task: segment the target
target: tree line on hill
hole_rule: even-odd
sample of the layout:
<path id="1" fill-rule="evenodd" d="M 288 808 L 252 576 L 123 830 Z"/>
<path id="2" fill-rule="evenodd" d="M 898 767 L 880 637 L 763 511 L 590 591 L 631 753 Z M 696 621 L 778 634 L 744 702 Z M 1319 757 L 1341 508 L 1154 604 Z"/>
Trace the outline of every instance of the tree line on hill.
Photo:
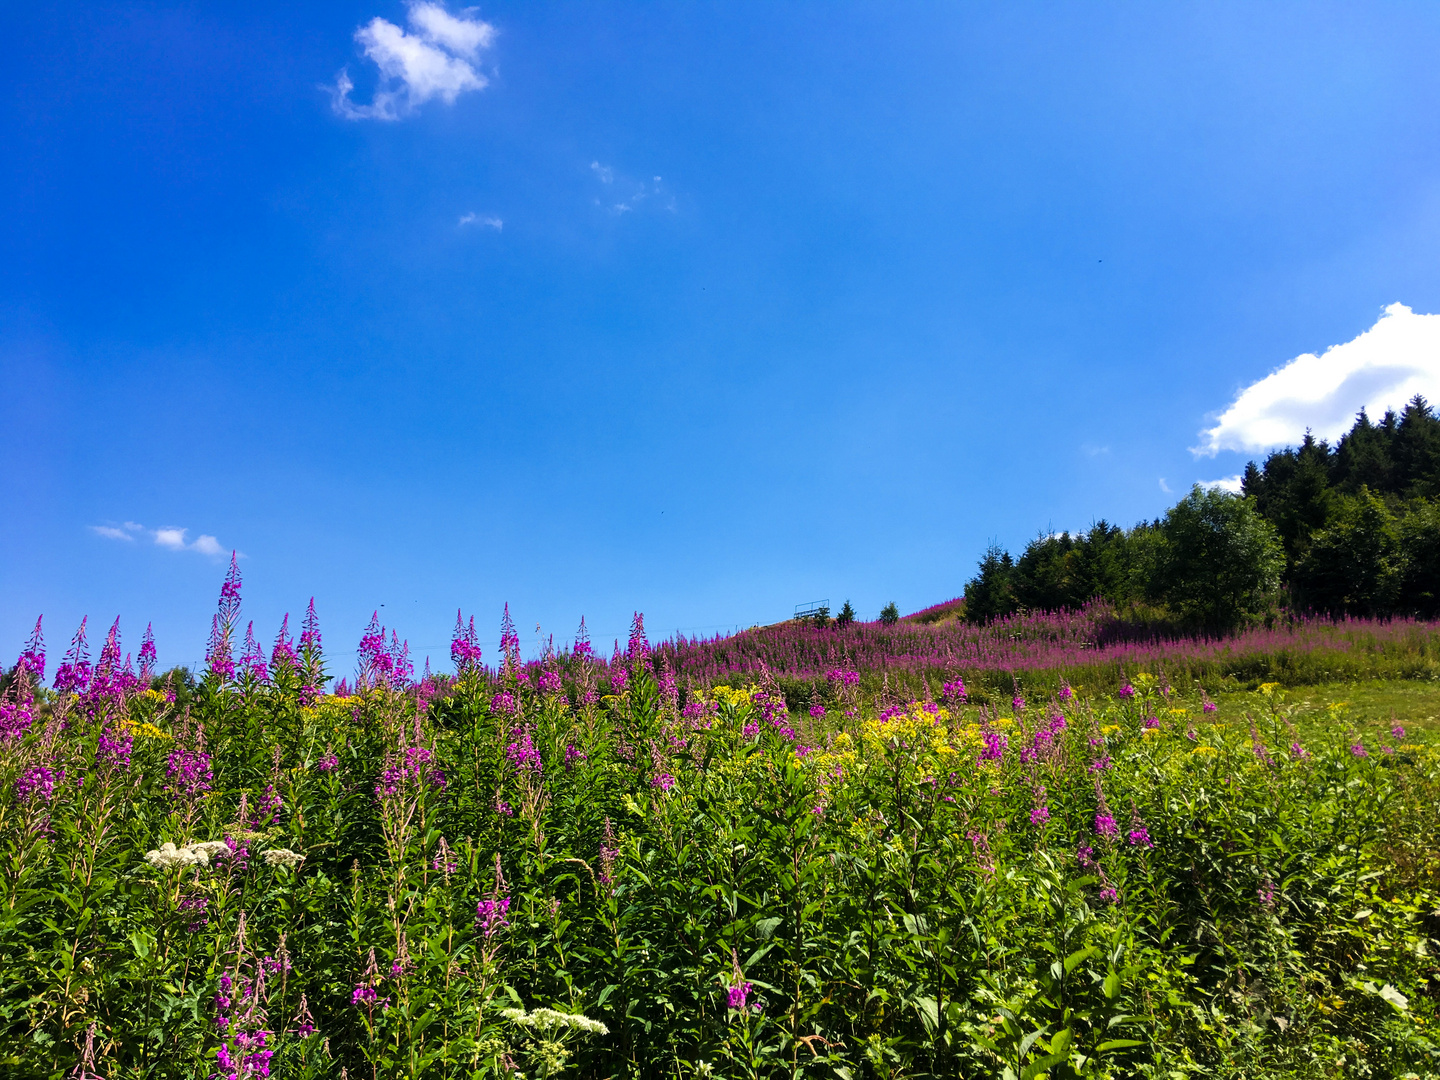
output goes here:
<path id="1" fill-rule="evenodd" d="M 1134 616 L 1190 629 L 1224 631 L 1283 610 L 1339 616 L 1440 616 L 1440 418 L 1418 394 L 1398 416 L 1391 410 L 1376 424 L 1362 410 L 1352 428 L 1333 447 L 1307 434 L 1301 446 L 1271 452 L 1260 467 L 1252 460 L 1244 470 L 1240 494 L 1197 486 L 1161 518 L 1124 529 L 1100 520 L 1084 532 L 1039 535 L 1017 559 L 996 544 L 987 550 L 965 592 L 965 617 L 976 624 L 1023 610 L 1077 609 L 1097 597 Z"/>

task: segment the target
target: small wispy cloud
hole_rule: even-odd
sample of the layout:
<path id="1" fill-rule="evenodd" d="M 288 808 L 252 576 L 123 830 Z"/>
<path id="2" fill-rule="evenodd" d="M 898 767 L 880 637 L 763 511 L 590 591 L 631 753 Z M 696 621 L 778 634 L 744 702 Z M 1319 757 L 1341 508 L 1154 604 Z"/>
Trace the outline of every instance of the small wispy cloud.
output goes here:
<path id="1" fill-rule="evenodd" d="M 634 211 L 646 204 L 673 213 L 676 209 L 675 199 L 664 186 L 662 176 L 654 176 L 648 181 L 636 181 L 617 175 L 612 167 L 604 165 L 597 161 L 592 161 L 589 168 L 604 189 L 602 197 L 594 197 L 594 204 L 603 208 L 612 214 L 619 215 Z"/>
<path id="2" fill-rule="evenodd" d="M 112 526 L 101 525 L 88 527 L 98 535 L 110 539 L 133 542 L 134 538 L 131 533 L 122 528 Z"/>
<path id="3" fill-rule="evenodd" d="M 1206 488 L 1215 489 L 1234 494 L 1240 494 L 1242 490 L 1242 477 L 1239 473 L 1230 477 L 1207 481 L 1200 481 L 1201 486 Z"/>
<path id="4" fill-rule="evenodd" d="M 354 85 L 346 68 L 339 73 L 333 86 L 327 86 L 335 113 L 352 120 L 371 119 L 393 121 L 409 115 L 433 97 L 452 105 L 462 92 L 483 90 L 490 80 L 479 69 L 479 52 L 492 46 L 496 33 L 494 26 L 475 17 L 471 8 L 454 15 L 437 3 L 412 0 L 407 6 L 410 32 L 378 16 L 355 31 L 354 38 L 379 71 L 380 79 L 369 105 L 358 104 L 349 98 Z"/>
<path id="5" fill-rule="evenodd" d="M 1166 481 L 1162 476 L 1159 480 L 1159 486 L 1162 492 L 1169 494 L 1172 490 Z"/>
<path id="6" fill-rule="evenodd" d="M 1310 429 L 1318 438 L 1333 440 L 1347 431 L 1361 407 L 1376 419 L 1387 409 L 1400 407 L 1416 393 L 1440 397 L 1440 314 L 1415 314 L 1410 307 L 1397 303 L 1387 306 L 1376 324 L 1350 341 L 1330 347 L 1319 355 L 1306 352 L 1241 391 L 1210 427 L 1201 433 L 1202 443 L 1190 451 L 1196 456 L 1214 456 L 1221 450 L 1254 451 L 1295 443 Z"/>
<path id="7" fill-rule="evenodd" d="M 458 227 L 475 226 L 489 228 L 499 231 L 503 229 L 503 221 L 500 217 L 479 215 L 474 212 L 467 212 L 458 219 Z"/>
<path id="8" fill-rule="evenodd" d="M 188 528 L 169 526 L 149 529 L 137 522 L 125 521 L 122 526 L 104 525 L 92 525 L 88 527 L 95 534 L 108 539 L 130 542 L 134 542 L 137 537 L 146 537 L 157 546 L 174 551 L 192 551 L 212 557 L 223 556 L 227 551 L 214 535 L 201 533 L 194 541 L 187 541 Z"/>

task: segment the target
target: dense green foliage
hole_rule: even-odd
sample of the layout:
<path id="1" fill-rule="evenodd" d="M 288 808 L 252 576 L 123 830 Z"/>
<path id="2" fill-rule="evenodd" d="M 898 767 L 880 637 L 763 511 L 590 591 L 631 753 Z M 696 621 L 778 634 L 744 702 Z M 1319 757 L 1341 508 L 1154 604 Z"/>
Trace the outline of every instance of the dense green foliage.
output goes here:
<path id="1" fill-rule="evenodd" d="M 1125 530 L 1100 521 L 1084 533 L 1039 536 L 1017 560 L 996 546 L 987 551 L 966 591 L 966 618 L 980 623 L 1021 610 L 1075 610 L 1096 597 L 1132 611 L 1145 606 L 1177 625 L 1192 629 L 1228 630 L 1272 610 L 1282 601 L 1296 611 L 1355 616 L 1440 615 L 1440 419 L 1418 395 L 1399 416 L 1390 412 L 1376 425 L 1363 413 L 1333 448 L 1308 436 L 1300 447 L 1270 453 L 1262 466 L 1247 465 L 1239 496 L 1196 488 L 1160 520 Z"/>
<path id="2" fill-rule="evenodd" d="M 351 696 L 313 698 L 284 658 L 269 678 L 205 676 L 184 710 L 160 692 L 53 694 L 0 760 L 0 1062 L 7 1077 L 203 1077 L 218 1073 L 217 1054 L 263 1044 L 272 1076 L 355 1077 L 657 1076 L 812 1077 L 1398 1076 L 1436 1071 L 1436 880 L 1440 760 L 1424 736 L 1354 724 L 1342 707 L 1301 717 L 1269 686 L 1240 712 L 1211 713 L 1202 694 L 1139 675 L 1115 697 L 1008 703 L 982 712 L 952 683 L 946 705 L 872 706 L 842 672 L 807 717 L 789 717 L 774 686 L 682 694 L 640 641 L 620 668 L 573 656 L 410 686 L 379 681 Z M 209 861 L 168 860 L 162 845 L 213 840 Z"/>

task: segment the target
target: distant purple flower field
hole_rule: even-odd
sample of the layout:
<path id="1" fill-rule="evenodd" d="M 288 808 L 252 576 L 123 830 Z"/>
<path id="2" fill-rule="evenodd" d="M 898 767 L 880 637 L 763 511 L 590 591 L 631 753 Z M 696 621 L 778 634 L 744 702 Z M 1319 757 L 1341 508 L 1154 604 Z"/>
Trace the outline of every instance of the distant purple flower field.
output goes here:
<path id="1" fill-rule="evenodd" d="M 1016 615 L 980 627 L 957 621 L 925 625 L 911 616 L 892 626 L 860 622 L 844 629 L 792 622 L 715 638 L 678 638 L 657 646 L 657 657 L 667 658 L 681 680 L 703 685 L 753 677 L 764 668 L 781 677 L 812 681 L 839 667 L 908 686 L 922 678 L 939 692 L 940 677 L 958 673 L 989 673 L 1007 684 L 1012 676 L 1047 674 L 1046 682 L 1082 676 L 1093 682 L 1098 674 L 1117 679 L 1126 671 L 1165 669 L 1177 677 L 1186 673 L 1255 678 L 1304 667 L 1317 677 L 1329 672 L 1336 678 L 1414 676 L 1440 662 L 1440 623 L 1403 619 L 1378 620 L 1309 618 L 1249 629 L 1229 637 L 1162 637 L 1125 640 L 1112 608 L 1097 602 L 1080 611 Z"/>

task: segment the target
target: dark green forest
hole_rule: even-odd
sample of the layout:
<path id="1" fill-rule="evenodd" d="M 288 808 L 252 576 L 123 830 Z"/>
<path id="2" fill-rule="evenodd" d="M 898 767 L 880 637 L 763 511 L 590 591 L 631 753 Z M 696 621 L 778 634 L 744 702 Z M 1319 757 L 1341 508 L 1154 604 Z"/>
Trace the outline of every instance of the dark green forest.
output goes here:
<path id="1" fill-rule="evenodd" d="M 1262 464 L 1248 463 L 1239 494 L 1197 486 L 1161 518 L 1124 529 L 1100 519 L 1085 532 L 1038 535 L 1018 558 L 992 544 L 966 588 L 965 617 L 978 624 L 1020 611 L 1076 609 L 1095 599 L 1105 600 L 1132 621 L 1177 629 L 1223 631 L 1282 613 L 1369 617 L 1440 616 L 1440 419 L 1418 394 L 1398 415 L 1390 410 L 1375 424 L 1362 410 L 1351 429 L 1333 446 L 1308 434 L 1301 445 L 1272 452 Z"/>

